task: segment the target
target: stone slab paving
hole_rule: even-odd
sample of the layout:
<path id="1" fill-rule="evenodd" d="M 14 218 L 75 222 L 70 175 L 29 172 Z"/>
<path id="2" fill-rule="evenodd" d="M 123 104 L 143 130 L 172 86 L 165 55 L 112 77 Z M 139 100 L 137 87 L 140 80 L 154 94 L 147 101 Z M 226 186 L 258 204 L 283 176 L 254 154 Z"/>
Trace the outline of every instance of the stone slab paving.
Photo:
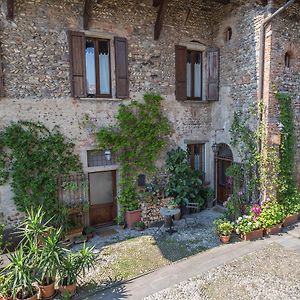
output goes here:
<path id="1" fill-rule="evenodd" d="M 294 267 L 294 263 L 298 264 L 298 250 L 300 253 L 300 240 L 291 234 L 285 233 L 267 238 L 253 242 L 243 242 L 220 246 L 194 256 L 187 259 L 162 268 L 159 270 L 131 281 L 125 283 L 118 286 L 84 298 L 90 300 L 103 299 L 107 299 L 111 300 L 116 299 L 142 299 L 148 296 L 152 299 L 237 299 L 300 299 L 293 297 L 297 291 L 300 296 L 300 289 L 299 282 L 300 274 L 293 273 Z M 260 289 L 261 287 L 268 288 L 265 284 L 272 283 L 273 279 L 272 274 L 268 274 L 268 280 L 263 281 L 265 270 L 256 269 L 255 261 L 258 260 L 256 256 L 252 257 L 253 253 L 261 253 L 258 257 L 272 257 L 273 253 L 280 253 L 280 255 L 275 255 L 273 260 L 270 263 L 264 260 L 259 265 L 276 265 L 271 270 L 277 270 L 276 263 L 280 266 L 287 267 L 287 274 L 282 271 L 287 277 L 290 273 L 298 275 L 297 282 L 292 274 L 291 282 L 295 283 L 295 289 L 290 288 L 292 294 L 286 294 L 287 297 L 280 298 L 283 294 L 278 293 L 272 298 L 272 295 L 256 298 L 252 298 L 251 293 L 244 297 L 240 290 L 240 297 L 226 298 L 223 294 L 223 298 L 210 298 L 206 295 L 195 296 L 191 296 L 188 291 L 191 287 L 189 283 L 200 276 L 207 276 L 216 269 L 219 270 L 232 270 L 236 260 L 242 259 L 242 266 L 244 263 L 243 258 L 249 256 L 252 264 L 247 267 L 252 272 L 254 277 L 257 277 L 257 281 L 253 280 L 253 288 Z M 188 286 L 186 295 L 181 291 L 176 289 L 180 288 Z M 237 282 L 243 279 L 243 275 L 233 277 Z M 168 290 L 171 296 L 168 298 Z M 222 275 L 226 277 L 227 272 Z M 192 282 L 192 285 L 198 286 Z M 280 285 L 276 287 L 280 289 Z M 167 292 L 163 291 L 167 288 Z M 232 267 L 225 267 L 228 265 Z"/>

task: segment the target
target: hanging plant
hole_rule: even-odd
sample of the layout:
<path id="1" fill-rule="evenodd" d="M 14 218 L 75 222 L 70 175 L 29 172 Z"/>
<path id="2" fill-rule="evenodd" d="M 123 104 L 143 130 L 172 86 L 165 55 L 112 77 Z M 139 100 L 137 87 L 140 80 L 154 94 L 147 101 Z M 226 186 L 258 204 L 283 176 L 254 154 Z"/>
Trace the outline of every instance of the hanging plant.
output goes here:
<path id="1" fill-rule="evenodd" d="M 144 94 L 144 102 L 133 101 L 128 105 L 120 105 L 117 117 L 117 123 L 115 127 L 105 128 L 101 129 L 97 134 L 98 143 L 100 149 L 109 149 L 118 154 L 118 160 L 120 163 L 120 168 L 121 178 L 120 183 L 121 191 L 118 199 L 124 211 L 131 211 L 139 208 L 139 202 L 136 184 L 138 174 L 142 173 L 144 174 L 151 173 L 156 170 L 155 163 L 166 144 L 165 138 L 170 132 L 170 128 L 168 120 L 164 117 L 161 111 L 161 105 L 162 97 L 155 94 Z"/>

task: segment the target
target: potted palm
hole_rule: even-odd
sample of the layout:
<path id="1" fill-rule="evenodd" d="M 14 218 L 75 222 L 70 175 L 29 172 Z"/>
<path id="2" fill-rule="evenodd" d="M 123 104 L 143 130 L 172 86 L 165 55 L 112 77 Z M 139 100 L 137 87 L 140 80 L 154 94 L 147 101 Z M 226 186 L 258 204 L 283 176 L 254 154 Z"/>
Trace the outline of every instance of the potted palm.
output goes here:
<path id="1" fill-rule="evenodd" d="M 226 244 L 229 243 L 233 229 L 234 229 L 234 227 L 232 223 L 226 219 L 219 219 L 214 222 L 214 223 L 216 227 L 216 230 L 219 235 L 220 239 L 221 242 Z"/>
<path id="2" fill-rule="evenodd" d="M 93 248 L 89 248 L 84 244 L 82 250 L 76 253 L 68 252 L 66 256 L 61 261 L 59 267 L 59 289 L 62 295 L 66 295 L 72 296 L 76 293 L 77 283 L 81 275 L 84 276 L 86 271 L 93 267 L 93 264 L 95 260 L 95 257 L 93 253 Z"/>
<path id="3" fill-rule="evenodd" d="M 33 270 L 32 259 L 31 255 L 27 253 L 23 250 L 22 244 L 15 253 L 11 253 L 9 256 L 10 263 L 3 271 L 7 279 L 11 283 L 11 287 L 12 295 L 13 299 L 32 300 L 37 300 L 37 296 L 38 292 L 37 288 L 33 285 L 36 280 Z"/>
<path id="4" fill-rule="evenodd" d="M 55 294 L 55 281 L 58 270 L 59 265 L 60 265 L 64 255 L 64 251 L 59 244 L 62 231 L 61 229 L 57 230 L 52 230 L 48 236 L 44 240 L 44 245 L 40 252 L 38 260 L 39 261 L 38 268 L 38 281 L 40 292 L 41 297 L 46 299 L 52 298 Z"/>

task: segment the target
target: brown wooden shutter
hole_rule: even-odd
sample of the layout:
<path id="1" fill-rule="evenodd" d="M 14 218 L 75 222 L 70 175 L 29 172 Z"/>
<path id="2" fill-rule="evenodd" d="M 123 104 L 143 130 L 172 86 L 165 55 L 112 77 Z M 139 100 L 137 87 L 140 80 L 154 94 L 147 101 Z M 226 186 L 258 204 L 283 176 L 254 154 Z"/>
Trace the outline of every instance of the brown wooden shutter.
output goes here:
<path id="1" fill-rule="evenodd" d="M 72 97 L 87 97 L 86 88 L 86 77 L 85 54 L 85 37 L 84 33 L 80 32 L 70 31 L 69 34 L 70 56 L 70 71 L 72 90 Z"/>
<path id="2" fill-rule="evenodd" d="M 4 79 L 3 77 L 2 64 L 0 60 L 0 97 L 4 97 Z"/>
<path id="3" fill-rule="evenodd" d="M 187 77 L 186 70 L 186 66 L 187 48 L 184 46 L 175 45 L 175 54 L 176 82 L 176 99 L 179 101 L 183 101 L 187 99 L 187 92 L 186 75 Z"/>
<path id="4" fill-rule="evenodd" d="M 129 96 L 129 86 L 128 65 L 128 43 L 126 38 L 115 37 L 114 39 L 115 49 L 115 53 L 116 75 L 116 97 L 119 98 L 128 98 Z"/>
<path id="5" fill-rule="evenodd" d="M 206 51 L 207 65 L 207 100 L 219 100 L 219 49 L 215 48 L 211 48 Z"/>

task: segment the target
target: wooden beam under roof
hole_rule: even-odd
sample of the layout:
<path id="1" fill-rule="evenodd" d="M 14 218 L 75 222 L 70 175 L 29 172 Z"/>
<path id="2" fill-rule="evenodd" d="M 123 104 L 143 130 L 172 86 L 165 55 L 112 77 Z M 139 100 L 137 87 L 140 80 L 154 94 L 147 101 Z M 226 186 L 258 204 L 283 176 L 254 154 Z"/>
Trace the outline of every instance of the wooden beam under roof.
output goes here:
<path id="1" fill-rule="evenodd" d="M 158 12 L 154 29 L 154 40 L 158 40 L 160 36 L 160 35 L 163 25 L 164 18 L 167 10 L 168 2 L 170 0 L 161 0 Z"/>
<path id="2" fill-rule="evenodd" d="M 160 5 L 161 1 L 162 0 L 153 0 L 153 5 L 154 7 L 158 7 Z"/>
<path id="3" fill-rule="evenodd" d="M 212 0 L 215 2 L 222 4 L 230 4 L 231 1 L 229 0 Z"/>
<path id="4" fill-rule="evenodd" d="M 7 0 L 7 14 L 6 16 L 7 20 L 13 20 L 14 18 L 14 0 Z"/>
<path id="5" fill-rule="evenodd" d="M 84 30 L 88 30 L 89 26 L 89 21 L 91 16 L 92 10 L 92 0 L 85 0 L 84 8 L 83 21 L 83 26 Z"/>

